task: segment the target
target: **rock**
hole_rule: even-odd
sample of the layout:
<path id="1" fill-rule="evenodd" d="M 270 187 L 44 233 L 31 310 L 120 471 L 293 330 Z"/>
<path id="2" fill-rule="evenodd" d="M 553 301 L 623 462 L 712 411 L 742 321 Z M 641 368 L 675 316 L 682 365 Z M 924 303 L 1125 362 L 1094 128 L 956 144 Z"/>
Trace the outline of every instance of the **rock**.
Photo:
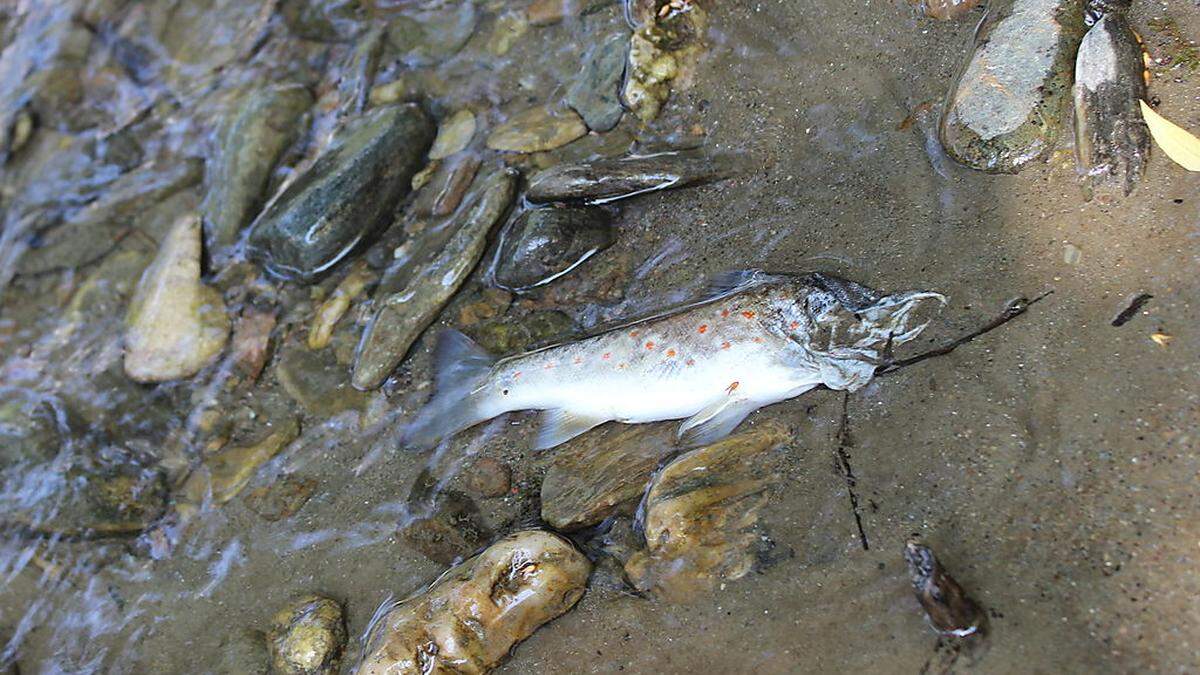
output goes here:
<path id="1" fill-rule="evenodd" d="M 362 25 L 362 9 L 360 0 L 281 0 L 279 10 L 290 30 L 297 35 L 306 39 L 327 42 L 343 42 L 351 40 L 360 30 Z"/>
<path id="2" fill-rule="evenodd" d="M 265 200 L 269 180 L 283 152 L 291 146 L 307 126 L 306 114 L 313 104 L 312 94 L 300 84 L 285 84 L 252 89 L 225 119 L 218 133 L 218 149 L 215 159 L 208 164 L 207 193 L 201 208 L 210 250 L 216 252 L 234 244 L 242 228 L 250 222 Z"/>
<path id="3" fill-rule="evenodd" d="M 399 530 L 400 536 L 411 546 L 427 558 L 444 565 L 451 565 L 479 550 L 491 536 L 491 532 L 482 521 L 478 508 L 471 498 L 460 492 L 442 489 L 437 476 L 426 468 L 419 474 L 410 491 L 407 501 L 408 510 L 412 517 L 403 521 Z"/>
<path id="4" fill-rule="evenodd" d="M 473 300 L 462 306 L 459 310 L 457 324 L 462 327 L 472 326 L 486 320 L 496 318 L 506 311 L 512 302 L 512 295 L 500 289 L 492 288 L 485 288 Z"/>
<path id="5" fill-rule="evenodd" d="M 670 11 L 660 17 L 657 3 L 640 0 L 633 3 L 635 24 L 640 26 L 631 36 L 625 83 L 622 93 L 626 106 L 645 123 L 655 119 L 671 93 L 673 84 L 686 85 L 703 49 L 703 40 L 707 23 L 707 12 L 696 3 L 689 3 L 685 11 Z"/>
<path id="6" fill-rule="evenodd" d="M 311 497 L 319 482 L 314 479 L 288 475 L 278 479 L 271 484 L 254 489 L 245 496 L 246 507 L 265 520 L 273 522 L 289 518 L 301 509 Z"/>
<path id="7" fill-rule="evenodd" d="M 578 437 L 556 452 L 543 480 L 541 488 L 541 518 L 557 530 L 571 531 L 597 524 L 614 515 L 632 515 L 646 491 L 646 487 L 659 464 L 676 450 L 670 430 L 657 425 L 639 425 L 627 426 L 610 425 Z"/>
<path id="8" fill-rule="evenodd" d="M 255 221 L 249 240 L 251 255 L 265 263 L 268 271 L 286 278 L 296 277 L 308 282 L 341 260 L 362 241 L 388 224 L 398 203 L 409 191 L 413 175 L 420 169 L 433 135 L 432 123 L 417 105 L 406 104 L 373 109 L 340 132 L 325 153 L 301 176 L 294 181 Z"/>
<path id="9" fill-rule="evenodd" d="M 1076 60 L 1074 94 L 1075 147 L 1078 170 L 1084 177 L 1086 195 L 1102 203 L 1109 203 L 1130 194 L 1143 175 L 1150 150 L 1150 135 L 1140 109 L 1140 101 L 1147 97 L 1141 45 L 1123 12 L 1107 14 L 1094 25 L 1081 42 Z"/>
<path id="10" fill-rule="evenodd" d="M 190 159 L 175 163 L 150 163 L 124 174 L 111 183 L 97 199 L 52 228 L 33 232 L 27 241 L 28 248 L 18 260 L 17 274 L 38 274 L 80 267 L 97 261 L 112 251 L 130 230 L 132 221 L 155 205 L 183 190 L 199 183 L 203 174 L 203 163 L 198 160 Z"/>
<path id="11" fill-rule="evenodd" d="M 524 212 L 504 233 L 498 253 L 495 280 L 497 286 L 516 292 L 524 291 L 550 282 L 569 272 L 588 258 L 611 245 L 616 240 L 609 213 L 597 207 L 563 207 L 535 209 Z"/>
<path id="12" fill-rule="evenodd" d="M 529 29 L 529 23 L 524 13 L 516 11 L 510 11 L 502 14 L 497 18 L 487 44 L 487 51 L 496 56 L 504 56 L 511 48 Z"/>
<path id="13" fill-rule="evenodd" d="M 550 150 L 563 146 L 587 134 L 587 128 L 578 114 L 569 109 L 544 107 L 533 108 L 514 115 L 494 130 L 487 139 L 487 147 L 502 151 L 528 153 Z"/>
<path id="14" fill-rule="evenodd" d="M 49 461 L 60 451 L 62 444 L 58 411 L 49 400 L 30 391 L 14 387 L 0 389 L 0 470 L 16 464 L 28 463 L 35 464 Z"/>
<path id="15" fill-rule="evenodd" d="M 467 488 L 472 492 L 481 497 L 490 498 L 501 497 L 507 494 L 511 485 L 511 470 L 508 465 L 496 459 L 489 457 L 483 457 L 474 462 L 467 472 L 466 477 Z"/>
<path id="16" fill-rule="evenodd" d="M 441 162 L 412 202 L 411 212 L 418 216 L 430 216 L 441 217 L 448 216 L 456 210 L 474 179 L 480 166 L 480 161 L 476 156 L 463 155 Z"/>
<path id="17" fill-rule="evenodd" d="M 507 211 L 515 196 L 517 173 L 511 170 L 502 170 L 477 180 L 479 186 L 469 201 L 445 227 L 427 233 L 423 239 L 425 247 L 422 255 L 405 261 L 388 275 L 377 294 L 377 310 L 364 331 L 356 356 L 352 380 L 354 386 L 363 390 L 377 388 L 403 360 L 413 343 L 437 316 L 477 264 L 487 243 L 487 235 Z"/>
<path id="18" fill-rule="evenodd" d="M 355 40 L 355 48 L 347 55 L 347 61 L 341 69 L 342 73 L 338 85 L 338 116 L 361 114 L 366 107 L 384 47 L 385 26 L 381 23 L 375 23 Z"/>
<path id="19" fill-rule="evenodd" d="M 1085 31 L 1082 3 L 1071 0 L 1002 0 L 990 5 L 986 17 L 976 31 L 975 45 L 947 97 L 939 127 L 940 140 L 948 155 L 967 167 L 990 172 L 1015 173 L 1030 162 L 1043 156 L 1054 146 L 1066 118 L 1077 49 Z"/>
<path id="20" fill-rule="evenodd" d="M 783 425 L 766 422 L 751 430 L 684 454 L 667 465 L 655 478 L 646 497 L 643 523 L 647 549 L 634 555 L 625 565 L 626 574 L 637 589 L 677 602 L 692 600 L 712 591 L 720 582 L 740 579 L 753 569 L 763 537 L 758 527 L 758 512 L 766 500 L 765 490 L 777 479 L 764 468 L 763 454 L 789 439 L 790 433 Z"/>
<path id="21" fill-rule="evenodd" d="M 365 261 L 360 260 L 355 262 L 347 274 L 330 295 L 315 312 L 307 340 L 307 347 L 312 350 L 319 350 L 327 346 L 332 336 L 334 327 L 349 309 L 352 302 L 369 286 L 378 280 L 377 275 L 367 265 Z"/>
<path id="22" fill-rule="evenodd" d="M 234 327 L 231 350 L 231 358 L 235 368 L 239 372 L 250 382 L 256 381 L 267 360 L 270 344 L 270 336 L 276 324 L 276 313 L 271 310 L 261 310 L 248 305 L 243 311 Z"/>
<path id="23" fill-rule="evenodd" d="M 154 262 L 144 271 L 128 310 L 124 365 L 126 375 L 139 382 L 158 382 L 191 377 L 216 357 L 222 350 L 228 339 L 230 324 L 221 295 L 200 282 L 201 229 L 199 216 L 191 213 L 179 219 L 163 241 Z"/>
<path id="24" fill-rule="evenodd" d="M 215 505 L 222 505 L 234 498 L 249 482 L 259 468 L 288 446 L 299 435 L 300 427 L 295 418 L 287 418 L 281 422 L 262 440 L 250 445 L 241 445 L 222 449 L 204 459 L 203 463 L 191 472 L 180 489 L 180 493 L 176 500 L 176 509 L 185 521 L 210 498 Z"/>
<path id="25" fill-rule="evenodd" d="M 731 157 L 707 155 L 699 151 L 676 151 L 558 166 L 541 171 L 530 178 L 526 197 L 532 202 L 584 201 L 598 204 L 657 190 L 680 187 L 722 179 L 733 174 L 737 165 Z"/>
<path id="26" fill-rule="evenodd" d="M 361 410 L 369 399 L 363 393 L 352 388 L 345 368 L 337 364 L 335 357 L 328 350 L 314 351 L 296 343 L 289 343 L 282 348 L 275 374 L 284 391 L 308 413 L 318 417 L 327 417 L 352 409 Z"/>
<path id="27" fill-rule="evenodd" d="M 105 537 L 134 535 L 145 529 L 165 512 L 168 492 L 162 470 L 123 449 L 108 447 L 93 456 L 72 456 L 65 471 L 49 463 L 31 467 L 23 479 L 28 486 L 36 486 L 36 491 L 24 490 L 3 517 L 38 532 L 67 537 Z"/>
<path id="28" fill-rule="evenodd" d="M 460 51 L 474 32 L 478 13 L 474 2 L 460 2 L 435 6 L 396 17 L 388 24 L 387 39 L 391 50 L 409 67 L 431 66 L 447 59 Z"/>
<path id="29" fill-rule="evenodd" d="M 620 99 L 620 92 L 628 48 L 628 38 L 619 34 L 612 36 L 595 47 L 584 62 L 584 66 L 578 77 L 568 90 L 566 101 L 583 119 L 589 129 L 599 132 L 609 131 L 617 125 L 624 111 Z"/>
<path id="30" fill-rule="evenodd" d="M 440 673 L 444 672 L 485 673 L 500 663 L 516 644 L 530 636 L 540 626 L 568 611 L 583 595 L 591 567 L 587 559 L 567 541 L 549 532 L 530 530 L 509 535 L 475 557 L 446 572 L 430 589 L 397 605 L 376 621 L 365 644 L 363 661 L 358 671 L 361 675 L 379 675 L 402 672 Z"/>
<path id="31" fill-rule="evenodd" d="M 463 150 L 470 142 L 476 131 L 476 117 L 469 109 L 461 109 L 442 121 L 435 139 L 429 153 L 429 159 L 443 159 Z"/>
<path id="32" fill-rule="evenodd" d="M 310 595 L 298 599 L 281 610 L 274 617 L 267 637 L 272 671 L 281 675 L 312 675 L 337 673 L 340 659 L 347 635 L 341 605 L 335 601 L 318 595 Z"/>
<path id="33" fill-rule="evenodd" d="M 92 40 L 92 32 L 73 19 L 74 7 L 72 3 L 55 3 L 17 8 L 9 2 L 8 8 L 12 9 L 12 41 L 0 51 L 0 140 L 0 148 L 12 148 L 21 116 L 29 116 L 48 128 L 70 127 L 66 131 L 78 131 L 87 126 L 86 121 L 77 120 L 83 93 L 81 74 L 85 68 Z"/>
<path id="34" fill-rule="evenodd" d="M 482 347 L 490 353 L 501 355 L 520 353 L 538 345 L 544 344 L 554 338 L 560 338 L 568 335 L 574 331 L 575 325 L 571 318 L 564 313 L 553 310 L 536 311 L 523 317 L 487 320 L 468 328 L 466 332 Z"/>
<path id="35" fill-rule="evenodd" d="M 557 23 L 568 17 L 574 17 L 592 12 L 611 3 L 611 0 L 532 0 L 527 8 L 525 13 L 529 24 L 536 26 L 545 26 Z"/>
<path id="36" fill-rule="evenodd" d="M 938 20 L 949 20 L 962 17 L 978 6 L 981 0 L 923 0 L 922 4 L 925 15 Z"/>

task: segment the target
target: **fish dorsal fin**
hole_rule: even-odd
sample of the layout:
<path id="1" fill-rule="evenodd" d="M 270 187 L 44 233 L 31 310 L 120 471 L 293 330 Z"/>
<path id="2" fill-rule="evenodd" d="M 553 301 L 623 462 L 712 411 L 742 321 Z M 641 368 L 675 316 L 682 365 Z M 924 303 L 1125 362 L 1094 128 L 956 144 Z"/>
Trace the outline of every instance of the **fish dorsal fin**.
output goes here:
<path id="1" fill-rule="evenodd" d="M 567 441 L 609 420 L 608 419 L 580 414 L 562 408 L 546 409 L 541 416 L 541 425 L 535 445 L 536 449 L 541 450 L 551 448 Z"/>
<path id="2" fill-rule="evenodd" d="M 753 286 L 772 281 L 778 281 L 781 277 L 769 274 L 759 269 L 744 269 L 740 270 L 731 270 L 718 273 L 710 277 L 696 302 L 705 302 L 739 292 Z"/>

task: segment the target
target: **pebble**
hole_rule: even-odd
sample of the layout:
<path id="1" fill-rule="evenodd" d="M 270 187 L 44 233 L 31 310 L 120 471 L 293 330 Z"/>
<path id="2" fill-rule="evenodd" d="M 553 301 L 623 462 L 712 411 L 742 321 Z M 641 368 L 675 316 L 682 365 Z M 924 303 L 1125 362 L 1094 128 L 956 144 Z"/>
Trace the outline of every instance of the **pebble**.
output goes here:
<path id="1" fill-rule="evenodd" d="M 267 636 L 272 672 L 282 675 L 324 675 L 337 673 L 342 652 L 347 637 L 342 608 L 336 601 L 317 595 L 309 595 L 299 599 L 279 611 L 273 619 L 271 629 Z"/>
<path id="2" fill-rule="evenodd" d="M 429 158 L 434 160 L 443 159 L 461 151 L 467 147 L 476 131 L 476 117 L 469 109 L 461 109 L 442 121 L 439 127 L 437 135 L 429 152 Z"/>
<path id="3" fill-rule="evenodd" d="M 611 245 L 616 237 L 609 212 L 597 207 L 561 207 L 533 209 L 525 212 L 505 230 L 498 252 L 494 275 L 496 285 L 509 291 L 522 292 L 550 282 L 568 273 L 590 257 Z"/>
<path id="4" fill-rule="evenodd" d="M 568 91 L 566 101 L 583 119 L 586 125 L 593 131 L 604 132 L 611 130 L 619 123 L 624 111 L 620 99 L 620 90 L 624 72 L 629 41 L 625 35 L 617 34 L 594 47 L 586 59 L 582 70 Z"/>
<path id="5" fill-rule="evenodd" d="M 527 153 L 551 150 L 565 145 L 587 134 L 588 129 L 579 115 L 568 108 L 554 108 L 538 106 L 514 115 L 494 130 L 487 138 L 487 146 L 492 149 L 501 151 Z"/>
<path id="6" fill-rule="evenodd" d="M 502 497 L 508 493 L 511 483 L 511 470 L 508 465 L 494 458 L 484 457 L 473 463 L 466 476 L 466 481 L 468 489 L 478 496 L 488 498 Z"/>

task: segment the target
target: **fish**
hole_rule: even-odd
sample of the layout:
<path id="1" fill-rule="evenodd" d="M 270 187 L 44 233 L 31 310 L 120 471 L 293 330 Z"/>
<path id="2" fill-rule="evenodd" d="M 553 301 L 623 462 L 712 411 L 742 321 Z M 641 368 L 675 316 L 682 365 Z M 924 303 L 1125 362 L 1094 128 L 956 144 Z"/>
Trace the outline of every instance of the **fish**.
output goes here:
<path id="1" fill-rule="evenodd" d="M 698 300 L 668 311 L 596 332 L 590 336 L 499 359 L 453 329 L 440 334 L 434 353 L 434 394 L 404 431 L 403 444 L 412 449 L 426 449 L 459 432 L 505 413 L 524 410 L 543 410 L 535 448 L 552 448 L 610 420 L 630 424 L 682 419 L 676 438 L 686 445 L 705 445 L 726 436 L 756 409 L 799 396 L 819 386 L 852 392 L 868 384 L 878 367 L 888 364 L 893 348 L 917 338 L 929 321 L 918 322 L 929 306 L 943 307 L 946 297 L 930 290 L 884 294 L 855 282 L 818 272 L 797 275 L 771 274 L 758 269 L 722 274 Z"/>

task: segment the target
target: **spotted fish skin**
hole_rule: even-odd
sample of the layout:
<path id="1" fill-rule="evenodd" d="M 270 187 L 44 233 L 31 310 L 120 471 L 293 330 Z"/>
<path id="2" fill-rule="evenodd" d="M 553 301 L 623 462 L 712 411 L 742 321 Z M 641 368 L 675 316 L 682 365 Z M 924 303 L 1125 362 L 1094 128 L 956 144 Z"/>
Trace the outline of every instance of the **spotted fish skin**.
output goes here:
<path id="1" fill-rule="evenodd" d="M 549 448 L 607 421 L 637 423 L 686 418 L 678 433 L 688 443 L 708 443 L 730 433 L 746 416 L 761 407 L 789 399 L 821 385 L 836 389 L 854 390 L 868 383 L 888 348 L 912 340 L 926 325 L 915 323 L 917 310 L 929 301 L 944 302 L 943 296 L 925 290 L 883 295 L 858 284 L 826 275 L 782 276 L 753 271 L 739 274 L 737 283 L 710 298 L 670 312 L 620 326 L 586 338 L 491 362 L 460 333 L 450 338 L 452 347 L 438 351 L 438 370 L 454 374 L 454 379 L 438 374 L 437 393 L 410 428 L 408 444 L 422 447 L 474 424 L 512 410 L 546 410 L 537 448 Z"/>

